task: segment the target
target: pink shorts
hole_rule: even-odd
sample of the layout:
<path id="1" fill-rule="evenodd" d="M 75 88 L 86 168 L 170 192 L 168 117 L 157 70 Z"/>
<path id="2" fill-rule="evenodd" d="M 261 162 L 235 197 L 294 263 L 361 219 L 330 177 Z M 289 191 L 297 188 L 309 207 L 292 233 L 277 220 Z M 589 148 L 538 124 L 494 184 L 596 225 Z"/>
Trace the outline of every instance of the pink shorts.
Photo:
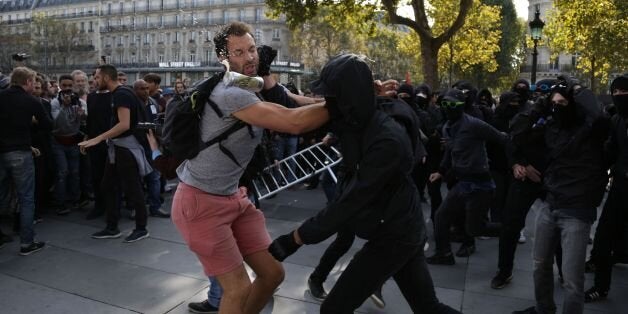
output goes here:
<path id="1" fill-rule="evenodd" d="M 267 249 L 271 242 L 270 237 L 266 229 L 264 215 L 248 200 L 246 188 L 242 187 L 234 195 L 226 196 L 212 195 L 184 183 L 180 182 L 174 197 L 172 207 L 172 220 L 191 250 L 196 254 L 204 269 L 205 275 L 214 276 L 228 273 L 243 264 L 243 257 Z"/>

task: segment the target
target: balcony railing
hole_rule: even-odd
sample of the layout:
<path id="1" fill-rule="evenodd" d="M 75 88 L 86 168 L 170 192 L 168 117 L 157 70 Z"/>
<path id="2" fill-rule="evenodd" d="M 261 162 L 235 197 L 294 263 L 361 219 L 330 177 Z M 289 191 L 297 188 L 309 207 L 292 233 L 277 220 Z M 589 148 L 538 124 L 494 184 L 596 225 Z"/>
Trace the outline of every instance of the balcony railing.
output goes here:
<path id="1" fill-rule="evenodd" d="M 575 67 L 571 64 L 537 64 L 537 70 L 536 68 L 537 73 L 544 72 L 558 73 L 565 72 L 571 72 L 575 70 Z M 520 72 L 523 73 L 531 73 L 532 71 L 532 65 L 522 65 L 520 68 Z"/>

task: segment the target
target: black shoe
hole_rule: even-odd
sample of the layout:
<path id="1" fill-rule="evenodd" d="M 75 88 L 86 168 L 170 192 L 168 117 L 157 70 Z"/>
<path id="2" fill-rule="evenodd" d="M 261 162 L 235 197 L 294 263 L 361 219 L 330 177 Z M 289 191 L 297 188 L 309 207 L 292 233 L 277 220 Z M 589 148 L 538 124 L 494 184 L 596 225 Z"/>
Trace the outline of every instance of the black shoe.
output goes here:
<path id="1" fill-rule="evenodd" d="M 27 246 L 23 246 L 20 248 L 20 252 L 19 254 L 23 256 L 26 256 L 39 251 L 44 248 L 45 244 L 44 242 L 33 242 Z"/>
<path id="2" fill-rule="evenodd" d="M 70 213 L 71 211 L 70 209 L 64 206 L 56 209 L 56 211 L 55 211 L 57 215 L 66 215 Z"/>
<path id="3" fill-rule="evenodd" d="M 109 239 L 118 238 L 121 236 L 121 232 L 117 229 L 110 229 L 106 228 L 103 230 L 95 233 L 91 235 L 92 238 L 97 239 Z"/>
<path id="4" fill-rule="evenodd" d="M 146 230 L 140 230 L 134 229 L 131 234 L 125 238 L 124 242 L 126 243 L 130 243 L 138 241 L 148 237 L 149 235 L 148 231 Z"/>
<path id="5" fill-rule="evenodd" d="M 317 300 L 322 301 L 327 297 L 327 293 L 326 293 L 322 284 L 318 279 L 313 279 L 311 276 L 308 280 L 308 286 L 310 293 L 313 298 Z"/>
<path id="6" fill-rule="evenodd" d="M 162 211 L 164 210 L 160 208 L 154 211 L 150 212 L 150 216 L 152 217 L 165 218 L 170 218 L 170 214 L 164 211 Z"/>
<path id="7" fill-rule="evenodd" d="M 383 298 L 381 290 L 383 288 L 380 286 L 370 297 L 373 302 L 375 305 L 377 307 L 381 309 L 385 308 L 386 304 L 384 299 Z"/>
<path id="8" fill-rule="evenodd" d="M 499 271 L 496 276 L 492 279 L 491 284 L 491 288 L 496 289 L 501 289 L 503 288 L 511 282 L 512 278 L 513 278 L 512 273 L 503 273 Z"/>
<path id="9" fill-rule="evenodd" d="M 219 309 L 209 304 L 208 300 L 205 300 L 201 302 L 194 302 L 188 303 L 188 310 L 193 313 L 211 314 L 218 313 Z"/>
<path id="10" fill-rule="evenodd" d="M 596 266 L 593 260 L 591 259 L 589 259 L 585 264 L 585 273 L 594 273 L 596 270 Z"/>
<path id="11" fill-rule="evenodd" d="M 86 220 L 92 220 L 97 218 L 103 215 L 105 211 L 99 210 L 94 209 L 87 213 Z"/>
<path id="12" fill-rule="evenodd" d="M 452 253 L 450 252 L 449 252 L 445 254 L 440 253 L 436 253 L 432 256 L 425 259 L 428 264 L 437 265 L 455 265 L 455 259 Z"/>
<path id="13" fill-rule="evenodd" d="M 531 307 L 521 311 L 513 311 L 512 314 L 537 314 L 536 308 L 534 306 L 532 307 Z"/>
<path id="14" fill-rule="evenodd" d="M 585 303 L 589 303 L 593 302 L 600 301 L 607 298 L 608 292 L 609 291 L 604 291 L 600 290 L 594 286 L 586 291 L 585 292 L 584 294 L 585 298 Z"/>
<path id="15" fill-rule="evenodd" d="M 475 245 L 471 244 L 471 245 L 462 244 L 456 254 L 457 257 L 468 257 L 472 255 L 476 250 L 476 249 Z"/>

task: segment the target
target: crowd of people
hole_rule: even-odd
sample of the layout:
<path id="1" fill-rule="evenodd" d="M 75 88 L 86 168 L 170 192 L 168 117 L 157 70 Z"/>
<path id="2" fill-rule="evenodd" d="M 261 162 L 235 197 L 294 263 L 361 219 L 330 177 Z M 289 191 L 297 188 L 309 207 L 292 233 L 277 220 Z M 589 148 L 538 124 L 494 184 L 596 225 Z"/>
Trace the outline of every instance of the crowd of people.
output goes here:
<path id="1" fill-rule="evenodd" d="M 516 246 L 526 240 L 523 230 L 528 212 L 537 198 L 542 201 L 535 222 L 533 259 L 536 305 L 517 313 L 555 313 L 553 267 L 556 262 L 564 292 L 563 313 L 583 313 L 583 303 L 603 300 L 609 293 L 613 264 L 628 262 L 626 187 L 628 183 L 628 73 L 616 78 L 609 87 L 614 105 L 604 107 L 592 92 L 575 79 L 565 75 L 531 84 L 521 79 L 496 98 L 487 89 L 479 90 L 468 81 L 458 81 L 450 88 L 435 92 L 430 86 L 375 80 L 365 57 L 345 53 L 331 59 L 303 97 L 296 87 L 279 85 L 269 70 L 276 53 L 269 47 L 257 47 L 249 25 L 236 22 L 226 25 L 214 38 L 217 56 L 228 63 L 230 71 L 264 80 L 259 93 L 220 82 L 213 88 L 200 121 L 200 138 L 207 142 L 236 123 L 243 122 L 249 127 L 238 129 L 215 145 L 201 148 L 197 155 L 182 162 L 176 170 L 178 182 L 170 213 L 163 204 L 167 179 L 172 178 L 156 162 L 164 150 L 154 129 L 140 126 L 163 120 L 173 99 L 184 100 L 188 91 L 183 81 L 176 81 L 173 89 L 160 90 L 161 77 L 153 72 L 134 82 L 110 64 L 100 64 L 90 76 L 79 69 L 51 80 L 22 65 L 11 72 L 9 86 L 0 92 L 0 205 L 6 209 L 14 199 L 17 211 L 12 229 L 20 234 L 20 255 L 31 255 L 46 246 L 35 238 L 34 227 L 45 214 L 66 215 L 91 205 L 85 219 L 104 218 L 105 227 L 91 236 L 95 239 L 121 238 L 118 224 L 124 211 L 135 221 L 135 228 L 123 241 L 131 243 L 148 237 L 148 217 L 171 218 L 211 282 L 207 301 L 188 304 L 195 313 L 259 313 L 285 276 L 281 263 L 303 245 L 319 243 L 337 234 L 308 280 L 309 294 L 322 301 L 320 313 L 351 313 L 370 297 L 381 307 L 386 306 L 380 290 L 389 277 L 394 279 L 414 313 L 459 313 L 437 299 L 427 265 L 454 265 L 457 258 L 476 254 L 475 237 L 499 237 L 499 253 L 496 276 L 489 281 L 493 289 L 502 289 L 512 281 Z M 321 178 L 328 205 L 293 231 L 271 241 L 257 200 L 241 179 L 263 138 L 270 139 L 274 162 L 294 154 L 299 148 L 318 142 L 335 146 L 342 152 L 343 162 L 334 169 L 339 182 Z M 322 285 L 338 259 L 349 250 L 356 236 L 367 240 L 328 293 Z M 586 256 L 590 230 L 603 203 L 589 261 Z M 433 233 L 428 232 L 420 205 L 429 201 Z M 584 272 L 595 272 L 595 283 L 589 290 L 584 288 Z M 434 255 L 423 256 L 428 236 L 435 240 Z M 0 229 L 0 247 L 13 240 Z M 320 179 L 314 176 L 305 186 L 315 189 Z M 257 274 L 251 283 L 244 262 Z M 454 254 L 451 242 L 462 242 Z"/>

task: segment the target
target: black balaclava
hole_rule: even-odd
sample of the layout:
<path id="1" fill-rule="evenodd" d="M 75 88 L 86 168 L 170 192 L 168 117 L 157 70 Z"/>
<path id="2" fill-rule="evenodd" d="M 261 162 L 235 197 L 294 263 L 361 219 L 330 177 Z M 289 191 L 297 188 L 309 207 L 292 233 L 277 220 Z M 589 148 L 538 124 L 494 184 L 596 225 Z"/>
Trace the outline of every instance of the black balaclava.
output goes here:
<path id="1" fill-rule="evenodd" d="M 568 127 L 573 126 L 577 119 L 577 113 L 576 106 L 573 95 L 573 86 L 569 86 L 563 83 L 559 82 L 559 84 L 554 86 L 549 96 L 548 100 L 550 103 L 550 109 L 554 118 L 561 123 L 562 126 Z M 557 93 L 564 97 L 568 101 L 568 105 L 564 106 L 553 103 L 552 98 Z"/>
<path id="2" fill-rule="evenodd" d="M 311 83 L 311 91 L 316 94 L 325 96 L 326 106 L 331 107 L 329 110 L 337 113 L 329 123 L 330 130 L 338 136 L 343 152 L 343 163 L 350 169 L 355 167 L 361 156 L 361 145 L 363 131 L 371 120 L 376 110 L 376 101 L 372 73 L 363 56 L 352 54 L 341 54 L 331 59 L 322 69 L 319 79 Z"/>
<path id="3" fill-rule="evenodd" d="M 415 90 L 416 102 L 420 109 L 426 109 L 429 104 L 432 93 L 430 86 L 424 83 L 418 86 Z"/>
<path id="4" fill-rule="evenodd" d="M 482 89 L 478 94 L 477 99 L 477 103 L 482 106 L 489 108 L 493 107 L 493 101 L 491 92 L 487 89 Z"/>
<path id="5" fill-rule="evenodd" d="M 464 103 L 465 101 L 465 95 L 460 89 L 452 88 L 447 91 L 441 101 L 441 105 L 444 109 L 447 120 L 451 123 L 455 122 L 463 116 L 465 107 Z M 451 106 L 446 104 L 449 103 L 462 103 L 459 105 Z"/>
<path id="6" fill-rule="evenodd" d="M 411 106 L 414 107 L 416 104 L 416 98 L 414 94 L 414 89 L 411 85 L 407 84 L 403 83 L 405 84 L 401 84 L 397 91 L 398 98 L 401 99 Z M 402 97 L 401 94 L 405 94 L 404 93 L 410 96 L 407 97 Z"/>
<path id="7" fill-rule="evenodd" d="M 452 87 L 462 91 L 464 96 L 465 106 L 468 109 L 472 107 L 476 99 L 478 91 L 477 90 L 471 83 L 465 80 L 460 80 L 455 83 Z"/>
<path id="8" fill-rule="evenodd" d="M 501 93 L 499 100 L 499 106 L 495 109 L 496 114 L 505 118 L 508 120 L 512 119 L 520 110 L 521 108 L 520 102 L 520 98 L 519 94 L 511 91 Z M 518 105 L 512 105 L 515 101 Z"/>
<path id="9" fill-rule="evenodd" d="M 627 73 L 615 78 L 611 84 L 610 90 L 614 104 L 618 114 L 625 118 L 628 118 L 628 94 L 618 95 L 612 95 L 615 90 L 619 90 L 628 91 L 628 73 Z"/>
<path id="10" fill-rule="evenodd" d="M 531 98 L 530 97 L 530 85 L 528 81 L 524 79 L 518 79 L 513 85 L 511 90 L 516 93 L 519 94 L 520 98 L 520 102 L 524 103 Z M 525 87 L 518 87 L 518 85 L 522 85 L 521 84 L 525 85 Z"/>

